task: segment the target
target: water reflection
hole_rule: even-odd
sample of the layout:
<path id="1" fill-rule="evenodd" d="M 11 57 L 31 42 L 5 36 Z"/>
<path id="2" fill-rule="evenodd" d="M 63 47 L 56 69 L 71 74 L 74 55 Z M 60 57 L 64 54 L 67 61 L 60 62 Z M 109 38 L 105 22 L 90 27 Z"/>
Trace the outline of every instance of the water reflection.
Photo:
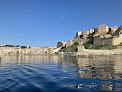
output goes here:
<path id="1" fill-rule="evenodd" d="M 107 90 L 122 91 L 122 57 L 120 56 L 109 57 L 89 58 L 80 58 L 68 56 L 48 55 L 41 56 L 39 55 L 13 55 L 11 56 L 2 56 L 0 60 L 0 80 L 3 81 L 8 82 L 8 79 L 11 79 L 11 81 L 15 81 L 13 83 L 14 86 L 17 82 L 18 83 L 20 87 L 29 83 L 30 83 L 32 87 L 34 85 L 37 87 L 46 90 L 45 87 L 47 87 L 47 84 L 50 83 L 54 83 L 53 87 L 58 85 L 58 87 L 57 88 L 63 87 L 74 88 L 76 92 L 78 88 L 79 89 L 85 90 L 89 89 L 92 91 L 97 90 L 95 89 L 103 90 Z M 55 91 L 56 89 L 51 89 L 53 88 L 49 89 Z M 40 82 L 39 79 L 44 80 Z M 22 82 L 22 80 L 25 81 L 26 79 L 26 82 Z M 1 83 L 0 86 L 3 86 Z"/>
<path id="2" fill-rule="evenodd" d="M 80 70 L 79 71 L 81 77 L 84 78 L 101 78 L 99 79 L 104 78 L 112 78 L 114 73 L 114 66 L 115 65 L 114 59 L 109 58 L 111 59 L 109 59 L 105 57 L 103 58 L 88 58 L 86 59 L 78 58 L 78 66 Z M 85 72 L 85 71 L 82 70 L 89 70 Z"/>
<path id="3" fill-rule="evenodd" d="M 78 58 L 78 65 L 80 77 L 85 78 L 89 78 L 100 79 L 102 80 L 101 83 L 93 83 L 90 85 L 85 85 L 81 84 L 76 87 L 79 88 L 88 88 L 86 87 L 92 88 L 90 87 L 94 88 L 106 90 L 111 90 L 118 91 L 122 90 L 122 86 L 121 82 L 119 83 L 112 84 L 114 83 L 112 83 L 112 79 L 122 79 L 122 69 L 121 71 L 122 67 L 122 61 L 121 63 L 122 57 L 120 56 L 116 56 L 114 57 L 107 57 L 91 58 Z M 105 80 L 110 80 L 108 81 L 103 81 Z M 118 89 L 117 87 L 118 85 Z"/>

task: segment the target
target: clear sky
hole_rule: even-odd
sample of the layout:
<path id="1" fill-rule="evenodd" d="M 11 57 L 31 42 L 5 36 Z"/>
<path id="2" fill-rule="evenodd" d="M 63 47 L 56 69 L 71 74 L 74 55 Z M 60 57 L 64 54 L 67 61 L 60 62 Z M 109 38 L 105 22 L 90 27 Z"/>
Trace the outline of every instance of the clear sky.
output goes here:
<path id="1" fill-rule="evenodd" d="M 76 32 L 80 31 L 84 31 L 88 29 L 93 28 L 102 24 L 105 24 L 109 26 L 109 27 L 114 26 L 118 26 L 122 25 L 122 0 L 0 0 L 0 44 L 24 45 L 35 46 L 54 46 L 56 45 L 58 41 L 65 41 L 70 40 L 74 37 L 75 37 Z"/>

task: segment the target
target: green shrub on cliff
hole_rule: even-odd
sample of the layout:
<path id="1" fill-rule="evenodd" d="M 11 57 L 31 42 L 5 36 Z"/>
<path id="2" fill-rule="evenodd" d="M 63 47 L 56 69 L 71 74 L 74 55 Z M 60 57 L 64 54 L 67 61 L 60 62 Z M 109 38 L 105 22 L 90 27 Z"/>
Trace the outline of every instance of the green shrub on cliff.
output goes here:
<path id="1" fill-rule="evenodd" d="M 92 48 L 92 43 L 85 43 L 83 44 L 85 48 L 85 49 L 89 49 Z"/>
<path id="2" fill-rule="evenodd" d="M 77 49 L 78 43 L 79 42 L 75 42 L 74 44 L 66 48 L 63 48 L 59 51 L 64 52 L 77 52 L 78 47 Z"/>
<path id="3" fill-rule="evenodd" d="M 96 49 L 103 50 L 111 50 L 116 48 L 116 46 L 108 45 L 93 45 L 92 49 Z"/>
<path id="4" fill-rule="evenodd" d="M 122 46 L 122 42 L 118 45 L 116 46 Z"/>
<path id="5" fill-rule="evenodd" d="M 87 49 L 91 49 L 104 50 L 109 50 L 116 49 L 116 46 L 111 46 L 113 45 L 109 46 L 111 45 L 95 45 L 91 43 L 85 43 L 83 44 L 86 50 Z M 64 52 L 77 52 L 78 50 L 77 45 L 78 47 L 78 42 L 75 42 L 74 44 L 66 48 L 67 47 L 64 47 L 59 51 Z M 122 44 L 122 43 L 120 44 L 121 46 Z"/>
<path id="6" fill-rule="evenodd" d="M 113 45 L 109 46 L 111 45 L 95 45 L 91 43 L 85 43 L 83 44 L 86 50 L 87 49 L 92 49 L 105 50 L 111 50 L 116 48 L 116 46 L 111 46 Z"/>
<path id="7" fill-rule="evenodd" d="M 116 31 L 116 32 L 120 32 L 120 26 Z"/>
<path id="8" fill-rule="evenodd" d="M 88 36 L 87 39 L 92 39 L 94 37 L 92 36 Z"/>

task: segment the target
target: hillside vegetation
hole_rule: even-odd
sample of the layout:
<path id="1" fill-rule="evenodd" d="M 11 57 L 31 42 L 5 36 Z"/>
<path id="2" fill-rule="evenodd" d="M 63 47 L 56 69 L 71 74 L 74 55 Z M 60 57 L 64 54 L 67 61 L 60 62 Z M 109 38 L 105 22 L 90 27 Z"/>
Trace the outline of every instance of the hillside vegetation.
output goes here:
<path id="1" fill-rule="evenodd" d="M 74 44 L 66 48 L 66 47 L 61 49 L 60 52 L 77 52 L 78 48 L 77 49 L 78 43 L 79 42 L 75 42 Z"/>
<path id="2" fill-rule="evenodd" d="M 85 43 L 84 45 L 85 49 L 92 49 L 105 50 L 111 50 L 116 48 L 116 46 L 112 46 L 111 44 L 111 46 L 107 45 L 94 45 L 91 43 Z"/>
<path id="3" fill-rule="evenodd" d="M 116 49 L 117 46 L 122 46 L 122 43 L 116 46 L 112 46 L 104 45 L 94 45 L 91 43 L 87 43 L 83 44 L 86 50 L 87 49 L 91 49 L 104 50 L 111 50 Z M 77 52 L 78 48 L 77 49 L 78 43 L 76 41 L 74 44 L 69 47 L 65 48 L 67 47 L 62 48 L 60 51 L 61 52 Z"/>

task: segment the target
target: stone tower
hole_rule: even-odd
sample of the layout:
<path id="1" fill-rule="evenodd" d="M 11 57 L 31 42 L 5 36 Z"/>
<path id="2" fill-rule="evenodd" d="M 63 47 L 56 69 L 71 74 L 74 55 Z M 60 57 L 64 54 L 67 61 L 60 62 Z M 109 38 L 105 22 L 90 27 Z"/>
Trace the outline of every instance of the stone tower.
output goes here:
<path id="1" fill-rule="evenodd" d="M 82 52 L 84 50 L 83 41 L 81 39 L 79 42 L 78 48 L 78 52 Z"/>

